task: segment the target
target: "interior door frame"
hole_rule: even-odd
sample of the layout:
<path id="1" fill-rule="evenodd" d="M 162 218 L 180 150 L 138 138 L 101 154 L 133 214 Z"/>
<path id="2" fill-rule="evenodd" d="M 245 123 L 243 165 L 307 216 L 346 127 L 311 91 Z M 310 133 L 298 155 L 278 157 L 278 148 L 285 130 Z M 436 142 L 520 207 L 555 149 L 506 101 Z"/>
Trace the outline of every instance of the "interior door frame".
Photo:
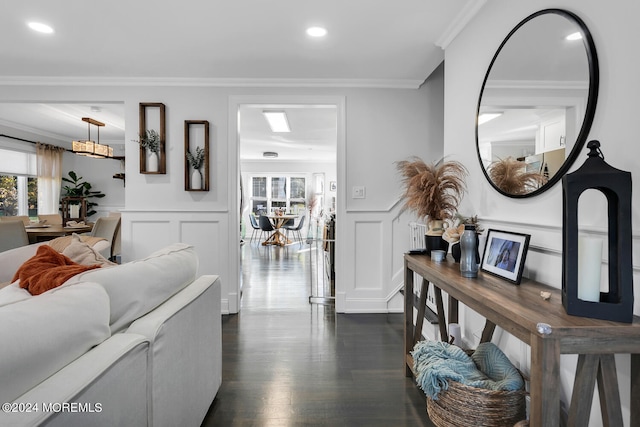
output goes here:
<path id="1" fill-rule="evenodd" d="M 336 212 L 337 218 L 346 218 L 346 199 L 345 194 L 346 166 L 346 96 L 306 95 L 275 95 L 233 95 L 229 97 L 228 106 L 228 144 L 229 186 L 228 190 L 229 224 L 230 266 L 231 264 L 229 291 L 229 313 L 239 313 L 241 293 L 240 286 L 240 241 L 239 236 L 240 214 L 240 147 L 239 122 L 240 106 L 246 104 L 284 104 L 307 105 L 332 105 L 336 107 L 337 117 L 337 151 L 336 155 L 337 189 L 336 193 L 337 201 Z M 336 294 L 343 290 L 342 280 L 345 276 L 341 272 L 343 271 L 341 254 L 343 245 L 339 244 L 341 237 L 345 235 L 342 229 L 344 221 L 336 221 L 336 250 L 335 265 L 336 275 L 335 284 Z"/>

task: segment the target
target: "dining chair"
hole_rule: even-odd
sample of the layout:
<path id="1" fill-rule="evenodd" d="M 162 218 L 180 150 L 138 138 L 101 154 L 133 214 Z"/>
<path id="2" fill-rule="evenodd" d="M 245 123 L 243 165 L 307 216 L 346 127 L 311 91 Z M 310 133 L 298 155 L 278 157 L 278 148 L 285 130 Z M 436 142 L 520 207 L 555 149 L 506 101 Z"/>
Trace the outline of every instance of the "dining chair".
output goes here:
<path id="1" fill-rule="evenodd" d="M 259 218 L 259 226 L 261 230 L 260 239 L 261 241 L 262 237 L 262 236 L 265 232 L 270 233 L 274 231 L 274 228 L 271 222 L 267 216 L 261 215 Z"/>
<path id="2" fill-rule="evenodd" d="M 4 222 L 15 221 L 19 221 L 23 223 L 25 225 L 29 225 L 30 223 L 30 219 L 29 217 L 25 215 L 26 216 L 0 216 L 0 221 Z"/>
<path id="3" fill-rule="evenodd" d="M 120 217 L 112 216 L 106 217 L 99 217 L 96 221 L 90 234 L 92 237 L 103 237 L 109 241 L 109 246 L 101 251 L 101 254 L 106 258 L 110 260 L 115 259 L 115 248 L 114 244 L 119 238 L 121 219 Z"/>
<path id="4" fill-rule="evenodd" d="M 63 222 L 62 217 L 60 214 L 38 214 L 38 218 L 40 222 L 46 221 L 46 224 L 53 225 L 62 225 Z"/>
<path id="5" fill-rule="evenodd" d="M 255 215 L 251 213 L 250 212 L 249 217 L 252 228 L 252 234 L 250 240 L 251 241 L 253 241 L 254 237 L 254 235 L 259 231 L 257 230 L 261 230 Z"/>
<path id="6" fill-rule="evenodd" d="M 290 226 L 285 225 L 284 227 L 287 233 L 291 232 L 298 235 L 298 239 L 301 243 L 302 239 L 301 234 L 301 230 L 304 225 L 305 220 L 306 216 L 304 214 L 300 219 L 299 223 L 296 225 L 288 225 Z"/>
<path id="7" fill-rule="evenodd" d="M 29 239 L 23 221 L 0 221 L 0 252 L 1 252 L 19 247 L 29 245 Z"/>

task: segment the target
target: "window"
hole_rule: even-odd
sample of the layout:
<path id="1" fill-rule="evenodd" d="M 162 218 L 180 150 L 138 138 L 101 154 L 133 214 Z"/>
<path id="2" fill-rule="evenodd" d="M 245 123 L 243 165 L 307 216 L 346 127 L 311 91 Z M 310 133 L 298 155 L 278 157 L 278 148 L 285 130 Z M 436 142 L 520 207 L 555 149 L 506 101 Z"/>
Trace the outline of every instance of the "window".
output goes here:
<path id="1" fill-rule="evenodd" d="M 0 216 L 9 216 L 26 215 L 35 219 L 37 216 L 37 188 L 36 165 L 36 157 L 35 153 L 22 152 L 5 149 L 0 148 Z"/>
<path id="2" fill-rule="evenodd" d="M 287 198 L 286 191 L 287 188 L 286 183 L 286 177 L 271 177 L 271 199 L 283 200 Z"/>
<path id="3" fill-rule="evenodd" d="M 259 215 L 260 213 L 267 212 L 267 177 L 253 177 L 252 180 L 252 199 L 251 197 L 252 212 Z"/>
<path id="4" fill-rule="evenodd" d="M 252 193 L 250 196 L 252 212 L 258 215 L 265 212 L 271 212 L 275 209 L 283 209 L 287 211 L 298 212 L 304 210 L 306 205 L 306 179 L 302 177 L 270 176 L 256 176 L 252 178 Z"/>
<path id="5" fill-rule="evenodd" d="M 290 194 L 291 199 L 305 199 L 305 178 L 293 177 L 291 179 L 291 196 Z"/>
<path id="6" fill-rule="evenodd" d="M 252 177 L 253 192 L 253 196 L 256 197 L 267 198 L 267 177 Z"/>

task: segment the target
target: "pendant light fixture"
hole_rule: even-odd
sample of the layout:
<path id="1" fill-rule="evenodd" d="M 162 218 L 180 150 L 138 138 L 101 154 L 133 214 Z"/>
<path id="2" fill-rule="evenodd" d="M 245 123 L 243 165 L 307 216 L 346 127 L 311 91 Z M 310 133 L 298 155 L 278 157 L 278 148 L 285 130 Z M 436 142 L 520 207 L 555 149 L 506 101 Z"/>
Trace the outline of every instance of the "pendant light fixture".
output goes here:
<path id="1" fill-rule="evenodd" d="M 100 144 L 99 135 L 99 128 L 105 126 L 104 123 L 88 117 L 83 117 L 81 120 L 88 123 L 88 136 L 87 140 L 80 140 L 72 141 L 72 151 L 77 154 L 89 157 L 98 158 L 113 158 L 113 148 L 107 145 Z M 96 126 L 98 134 L 96 143 L 91 139 L 91 125 Z"/>

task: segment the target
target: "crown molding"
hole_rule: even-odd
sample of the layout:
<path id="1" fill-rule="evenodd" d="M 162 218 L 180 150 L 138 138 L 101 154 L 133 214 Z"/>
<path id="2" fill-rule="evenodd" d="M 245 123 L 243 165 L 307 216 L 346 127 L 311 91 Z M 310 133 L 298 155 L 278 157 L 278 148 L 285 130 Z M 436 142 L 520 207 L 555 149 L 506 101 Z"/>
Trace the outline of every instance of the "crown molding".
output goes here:
<path id="1" fill-rule="evenodd" d="M 190 78 L 172 77 L 160 78 L 138 77 L 69 77 L 47 76 L 0 76 L 0 86 L 128 86 L 147 87 L 151 86 L 160 87 L 272 87 L 295 88 L 368 88 L 391 89 L 417 89 L 424 82 L 420 79 L 291 79 L 269 78 L 262 79 L 254 78 Z"/>
<path id="2" fill-rule="evenodd" d="M 469 0 L 464 8 L 462 9 L 436 41 L 435 45 L 445 50 L 448 46 L 475 16 L 488 0 Z"/>

